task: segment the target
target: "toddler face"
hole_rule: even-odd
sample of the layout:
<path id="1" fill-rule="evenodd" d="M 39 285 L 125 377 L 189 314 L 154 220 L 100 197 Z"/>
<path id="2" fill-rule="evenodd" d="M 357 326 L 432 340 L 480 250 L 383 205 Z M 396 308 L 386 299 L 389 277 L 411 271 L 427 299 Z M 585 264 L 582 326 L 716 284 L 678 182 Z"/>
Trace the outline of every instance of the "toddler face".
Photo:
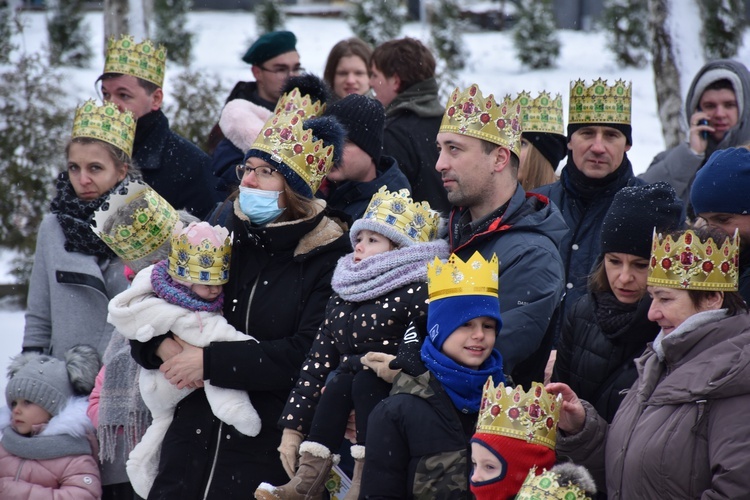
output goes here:
<path id="1" fill-rule="evenodd" d="M 19 398 L 12 402 L 11 407 L 12 412 L 11 423 L 12 428 L 20 434 L 27 435 L 31 433 L 33 426 L 47 423 L 53 416 L 40 406 L 25 399 Z"/>
<path id="2" fill-rule="evenodd" d="M 221 293 L 223 289 L 223 285 L 214 285 L 192 284 L 191 290 L 194 294 L 203 299 L 208 301 L 212 301 L 216 299 Z"/>
<path id="3" fill-rule="evenodd" d="M 372 231 L 363 229 L 356 236 L 354 250 L 354 262 L 357 263 L 371 256 L 386 252 L 394 248 L 393 242 L 379 233 Z"/>
<path id="4" fill-rule="evenodd" d="M 481 483 L 499 477 L 503 472 L 503 466 L 497 456 L 484 446 L 473 441 L 471 444 L 472 453 L 471 457 L 472 463 L 472 468 L 471 481 L 474 483 Z"/>
<path id="5" fill-rule="evenodd" d="M 472 319 L 460 326 L 446 339 L 441 348 L 442 353 L 463 366 L 474 369 L 478 369 L 490 355 L 494 346 L 497 329 L 497 321 L 493 318 L 483 316 Z"/>

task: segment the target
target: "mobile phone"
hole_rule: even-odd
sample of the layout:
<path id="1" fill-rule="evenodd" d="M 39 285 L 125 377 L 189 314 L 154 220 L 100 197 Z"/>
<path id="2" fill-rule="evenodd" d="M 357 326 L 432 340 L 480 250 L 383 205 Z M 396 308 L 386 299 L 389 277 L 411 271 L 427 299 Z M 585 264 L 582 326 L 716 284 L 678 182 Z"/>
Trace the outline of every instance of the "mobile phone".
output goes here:
<path id="1" fill-rule="evenodd" d="M 708 125 L 709 123 L 708 119 L 703 118 L 696 123 L 699 125 Z M 703 140 L 707 140 L 708 138 L 709 132 L 707 131 L 701 131 L 701 136 Z M 699 108 L 698 106 L 697 111 L 702 111 L 700 107 Z"/>

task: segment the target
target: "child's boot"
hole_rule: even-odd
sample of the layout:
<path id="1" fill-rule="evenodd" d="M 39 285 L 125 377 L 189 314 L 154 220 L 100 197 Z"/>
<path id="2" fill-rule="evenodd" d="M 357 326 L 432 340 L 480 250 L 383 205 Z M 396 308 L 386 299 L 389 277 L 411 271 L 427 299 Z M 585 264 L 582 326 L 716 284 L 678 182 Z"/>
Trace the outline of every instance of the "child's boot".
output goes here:
<path id="1" fill-rule="evenodd" d="M 350 489 L 348 491 L 343 500 L 358 500 L 361 484 L 362 476 L 365 460 L 365 447 L 362 445 L 353 445 L 351 448 L 351 454 L 355 461 L 354 466 Z"/>
<path id="2" fill-rule="evenodd" d="M 255 498 L 259 500 L 317 500 L 323 497 L 324 486 L 334 462 L 338 462 L 338 455 L 333 455 L 328 448 L 318 443 L 306 441 L 300 445 L 300 455 L 299 466 L 295 475 L 287 484 L 278 487 L 262 482 L 255 491 Z"/>

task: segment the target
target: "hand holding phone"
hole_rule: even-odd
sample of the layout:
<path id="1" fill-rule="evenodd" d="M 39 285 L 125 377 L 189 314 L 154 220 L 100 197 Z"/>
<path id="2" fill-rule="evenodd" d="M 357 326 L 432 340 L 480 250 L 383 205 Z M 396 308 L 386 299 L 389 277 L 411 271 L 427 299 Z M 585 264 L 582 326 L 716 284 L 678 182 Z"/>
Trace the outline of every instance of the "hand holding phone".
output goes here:
<path id="1" fill-rule="evenodd" d="M 709 132 L 707 130 L 703 130 L 702 132 L 701 130 L 701 137 L 704 141 L 708 139 Z M 709 125 L 709 121 L 707 119 L 703 118 L 697 122 L 697 125 Z"/>

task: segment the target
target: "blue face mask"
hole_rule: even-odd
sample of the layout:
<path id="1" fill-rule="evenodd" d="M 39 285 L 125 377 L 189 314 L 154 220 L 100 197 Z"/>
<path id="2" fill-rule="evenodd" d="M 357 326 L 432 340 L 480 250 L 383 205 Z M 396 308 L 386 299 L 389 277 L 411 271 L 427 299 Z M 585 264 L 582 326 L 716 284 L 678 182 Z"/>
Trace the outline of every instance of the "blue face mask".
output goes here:
<path id="1" fill-rule="evenodd" d="M 241 211 L 247 216 L 254 225 L 264 225 L 278 218 L 285 209 L 278 206 L 278 199 L 281 192 L 262 190 L 240 186 L 239 202 Z"/>

